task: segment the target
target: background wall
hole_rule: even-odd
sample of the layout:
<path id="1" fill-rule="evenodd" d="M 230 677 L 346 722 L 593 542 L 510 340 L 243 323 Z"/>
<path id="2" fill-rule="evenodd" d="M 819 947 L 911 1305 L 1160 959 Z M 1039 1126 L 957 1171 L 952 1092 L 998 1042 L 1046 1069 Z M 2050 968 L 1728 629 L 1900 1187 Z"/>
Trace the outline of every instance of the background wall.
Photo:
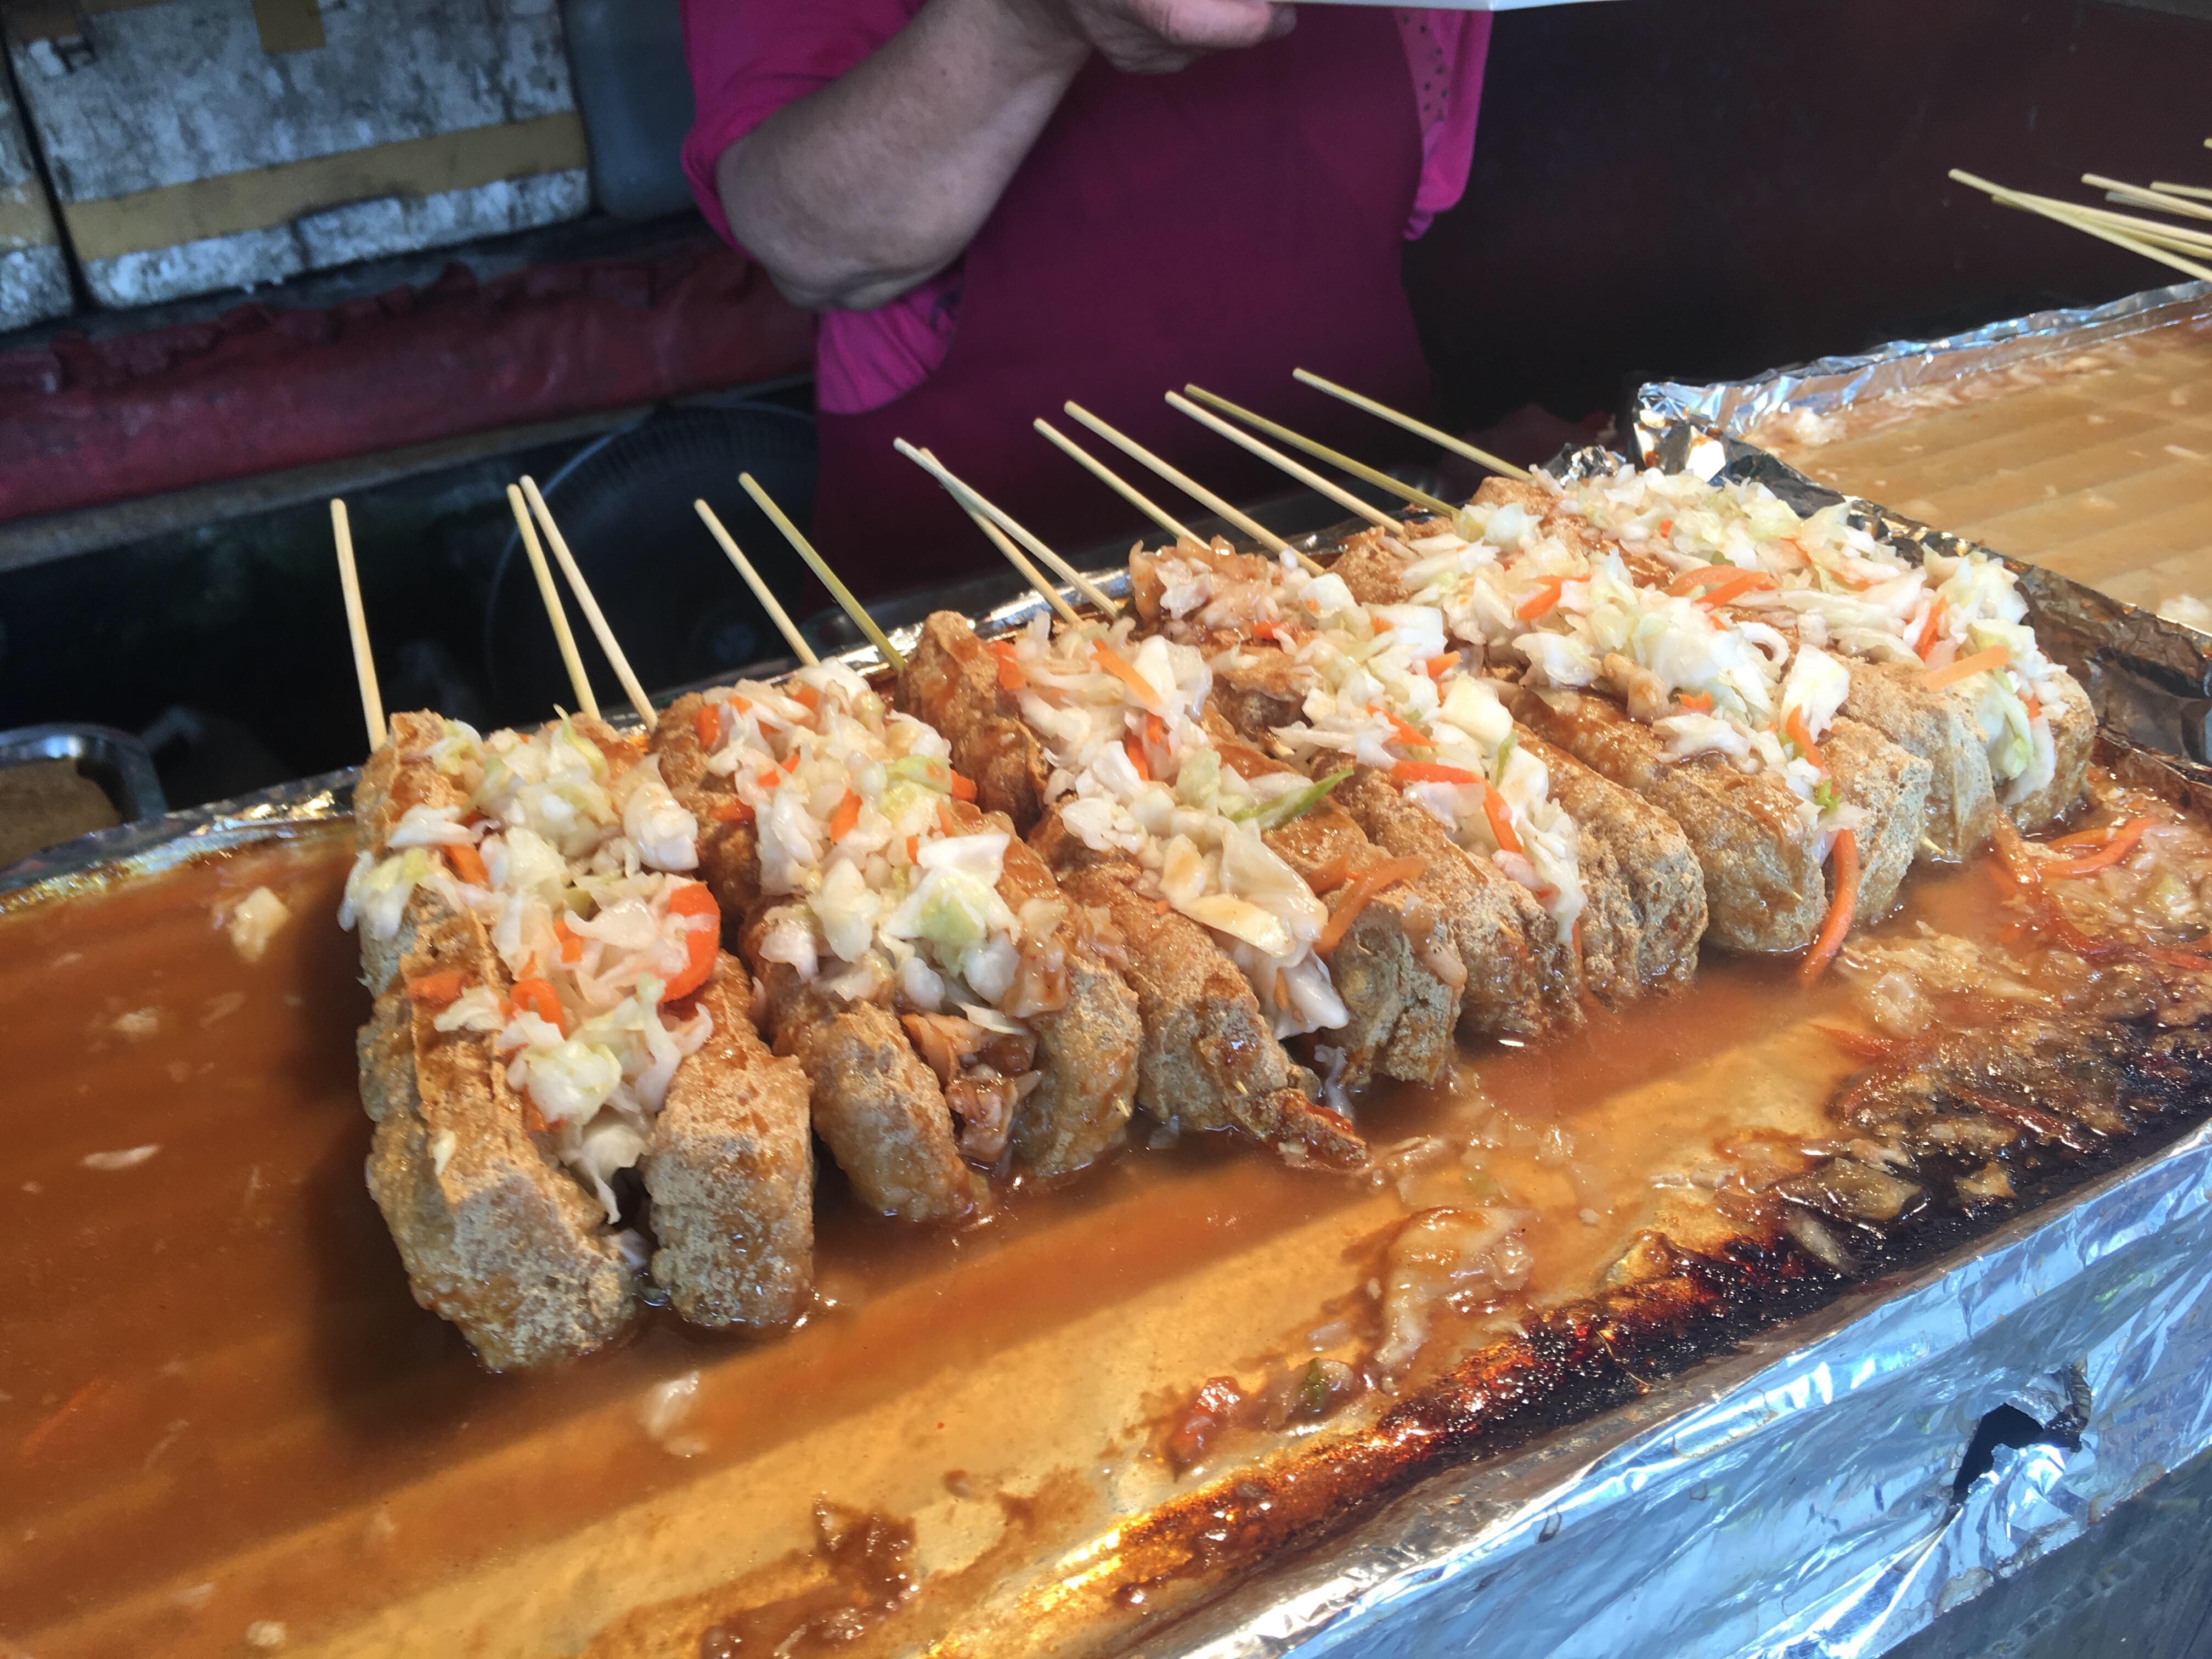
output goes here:
<path id="1" fill-rule="evenodd" d="M 2045 220 L 1998 207 L 1944 176 L 1953 166 L 2018 187 L 2080 200 L 2101 199 L 2080 173 L 2212 183 L 2212 21 L 2085 0 L 1627 0 L 1507 14 L 1497 20 L 1470 191 L 1407 255 L 1407 275 L 1448 411 L 1466 426 L 1486 423 L 1531 400 L 1569 418 L 1620 406 L 1621 385 L 1658 376 L 1708 380 L 2063 303 L 2105 300 L 2183 277 Z"/>

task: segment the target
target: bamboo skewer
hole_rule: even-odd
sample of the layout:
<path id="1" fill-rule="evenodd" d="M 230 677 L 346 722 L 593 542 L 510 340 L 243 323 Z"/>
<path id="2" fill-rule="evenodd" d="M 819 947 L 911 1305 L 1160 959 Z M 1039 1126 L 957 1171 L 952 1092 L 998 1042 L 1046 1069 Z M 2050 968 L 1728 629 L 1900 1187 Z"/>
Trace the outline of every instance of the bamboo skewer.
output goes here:
<path id="1" fill-rule="evenodd" d="M 2212 270 L 2100 223 L 2086 216 L 2095 211 L 2001 186 L 1955 167 L 1947 176 L 1987 193 L 2002 204 L 2033 212 L 2203 280 L 2212 281 Z"/>
<path id="2" fill-rule="evenodd" d="M 2108 198 L 2151 208 L 2171 214 L 2212 221 L 2212 207 L 2177 195 L 2158 185 L 2139 186 L 2094 173 L 2083 173 L 2082 182 L 2106 190 Z"/>
<path id="3" fill-rule="evenodd" d="M 1099 479 L 1179 540 L 1203 549 L 1208 544 L 1122 478 L 1041 417 L 1033 421 L 1033 427 Z"/>
<path id="4" fill-rule="evenodd" d="M 1457 510 L 1451 503 L 1397 479 L 1388 473 L 1329 447 L 1193 384 L 1183 388 L 1188 396 L 1352 475 L 1406 500 L 1449 517 Z"/>
<path id="5" fill-rule="evenodd" d="M 509 483 L 507 494 L 526 554 L 531 565 L 579 709 L 595 720 L 601 713 L 580 659 L 575 641 L 529 510 L 520 488 Z"/>
<path id="6" fill-rule="evenodd" d="M 2171 181 L 2154 180 L 2150 188 L 2165 194 L 2212 201 L 2212 187 L 2195 185 Z"/>
<path id="7" fill-rule="evenodd" d="M 384 746 L 387 731 L 365 618 L 347 509 L 342 499 L 333 497 L 330 507 L 344 605 L 366 730 L 372 751 Z"/>
<path id="8" fill-rule="evenodd" d="M 520 479 L 520 488 L 541 527 L 545 540 L 628 698 L 646 728 L 650 731 L 657 720 L 654 708 L 629 663 L 532 477 L 526 475 Z"/>
<path id="9" fill-rule="evenodd" d="M 1156 454 L 1073 401 L 1063 405 L 1066 414 L 1151 470 L 1262 545 L 1278 553 L 1291 550 L 1288 543 L 1217 495 L 1201 486 Z"/>
<path id="10" fill-rule="evenodd" d="M 739 474 L 740 485 L 775 524 L 844 611 L 894 671 L 903 671 L 905 659 L 810 542 L 749 472 Z"/>
<path id="11" fill-rule="evenodd" d="M 1432 441 L 1500 475 L 1522 482 L 1528 482 L 1534 474 L 1463 440 L 1300 368 L 1292 371 L 1296 380 Z"/>
<path id="12" fill-rule="evenodd" d="M 1000 527 L 977 504 L 981 501 L 945 470 L 932 471 L 981 531 L 1041 597 L 1071 626 L 1080 626 L 1083 619 L 1065 598 L 1023 554 Z M 917 453 L 933 469 L 938 466 L 933 452 L 923 450 Z"/>
<path id="13" fill-rule="evenodd" d="M 695 510 L 720 546 L 799 661 L 805 665 L 813 665 L 820 660 L 721 521 L 703 499 L 695 499 Z"/>
<path id="14" fill-rule="evenodd" d="M 924 468 L 971 514 L 988 519 L 1042 561 L 1109 617 L 1118 617 L 1121 607 L 1043 542 L 952 473 L 928 451 L 919 449 L 903 439 L 896 439 L 895 449 Z"/>
<path id="15" fill-rule="evenodd" d="M 1080 628 L 1084 619 L 1005 533 L 986 514 L 963 501 L 963 505 L 978 527 L 1039 595 L 1068 625 Z"/>
<path id="16" fill-rule="evenodd" d="M 1401 522 L 1299 463 L 1194 404 L 1179 393 L 1170 392 L 1164 395 L 1170 405 L 1273 465 L 1331 501 L 1380 527 L 1402 536 L 1406 526 Z"/>
<path id="17" fill-rule="evenodd" d="M 2011 196 L 2073 214 L 2148 241 L 2169 240 L 2200 247 L 2212 247 L 2212 235 L 2199 230 L 2086 204 L 2075 204 L 2027 192 L 2008 191 Z"/>

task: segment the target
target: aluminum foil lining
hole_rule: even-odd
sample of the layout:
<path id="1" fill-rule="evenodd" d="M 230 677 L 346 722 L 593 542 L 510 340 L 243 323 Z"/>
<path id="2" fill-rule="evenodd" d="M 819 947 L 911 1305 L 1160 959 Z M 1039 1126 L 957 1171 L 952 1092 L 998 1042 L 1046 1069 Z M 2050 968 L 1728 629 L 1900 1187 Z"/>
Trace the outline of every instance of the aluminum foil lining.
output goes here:
<path id="1" fill-rule="evenodd" d="M 1644 1398 L 1516 1451 L 1430 1479 L 1326 1547 L 1277 1565 L 1144 1644 L 1146 1654 L 1249 1659 L 1290 1652 L 1358 1656 L 1478 1649 L 1491 1659 L 1663 1652 L 1692 1659 L 1856 1659 L 1882 1652 L 2009 1571 L 2057 1547 L 2212 1442 L 2212 1125 L 1921 1270 L 1857 1291 L 1717 1360 L 1655 1382 Z M 349 812 L 349 771 L 84 837 L 0 876 L 0 904 L 9 908 L 268 836 L 322 832 Z M 1990 1470 L 1954 1493 L 1959 1468 L 1983 1417 L 2005 1405 L 2050 1427 L 2046 1444 L 1996 1450 Z M 976 619 L 986 635 L 1025 624 L 1044 605 L 1028 595 Z M 882 667 L 872 647 L 839 657 L 863 673 Z M 1128 585 L 1121 568 L 1091 576 L 1117 597 Z M 1600 451 L 1556 460 L 1554 471 L 1596 464 Z M 2174 768 L 2212 785 L 2212 769 Z"/>
<path id="2" fill-rule="evenodd" d="M 1237 1595 L 1192 1625 L 1183 1653 L 1221 1659 L 1285 1654 L 1369 1656 L 1480 1651 L 1488 1659 L 1606 1659 L 1636 1652 L 1707 1659 L 1856 1659 L 1884 1652 L 2004 1574 L 2076 1537 L 2098 1517 L 2212 1442 L 2212 1128 L 2201 1128 L 2175 1146 L 1906 1279 L 1856 1293 L 1527 1453 L 1431 1480 L 1318 1558 Z M 1954 1492 L 1963 1459 L 1984 1415 L 2006 1405 L 2049 1426 L 2047 1444 L 1996 1450 L 1990 1471 Z"/>
<path id="3" fill-rule="evenodd" d="M 2099 307 L 2042 312 L 1935 340 L 1893 342 L 1863 355 L 1824 358 L 1808 364 L 1766 372 L 1749 380 L 1697 386 L 1665 382 L 1645 385 L 1638 393 L 1634 411 L 1640 437 L 1647 412 L 1657 426 L 1681 420 L 1721 432 L 1741 434 L 1771 415 L 1789 410 L 1829 415 L 1862 398 L 2003 368 L 2203 315 L 2212 299 L 2212 283 L 2191 283 L 2142 293 Z"/>

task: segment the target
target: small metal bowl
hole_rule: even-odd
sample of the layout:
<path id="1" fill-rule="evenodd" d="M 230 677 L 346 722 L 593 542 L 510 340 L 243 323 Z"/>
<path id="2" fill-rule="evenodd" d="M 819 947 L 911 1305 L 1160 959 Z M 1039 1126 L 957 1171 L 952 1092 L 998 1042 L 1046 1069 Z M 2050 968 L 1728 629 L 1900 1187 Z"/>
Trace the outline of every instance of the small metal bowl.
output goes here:
<path id="1" fill-rule="evenodd" d="M 74 760 L 82 773 L 102 787 L 125 823 L 161 816 L 167 811 L 166 799 L 149 752 L 136 736 L 120 730 L 94 725 L 49 724 L 0 731 L 0 768 L 40 761 Z"/>

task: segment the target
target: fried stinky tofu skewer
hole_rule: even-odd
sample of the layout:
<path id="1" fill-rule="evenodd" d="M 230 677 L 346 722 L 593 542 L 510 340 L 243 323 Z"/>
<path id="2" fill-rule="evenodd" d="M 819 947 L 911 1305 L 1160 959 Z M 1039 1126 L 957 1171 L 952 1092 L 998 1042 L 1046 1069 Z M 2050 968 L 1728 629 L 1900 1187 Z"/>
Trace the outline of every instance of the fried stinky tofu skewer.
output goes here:
<path id="1" fill-rule="evenodd" d="M 1441 604 L 1455 636 L 1523 674 L 1515 715 L 1587 766 L 1664 811 L 1686 834 L 1704 872 L 1713 942 L 1735 951 L 1776 951 L 1809 946 L 1837 915 L 1871 920 L 1893 902 L 1924 822 L 1929 764 L 1836 712 L 1850 681 L 1844 665 L 1820 650 L 1790 652 L 1786 641 L 1748 632 L 1692 597 L 1639 585 L 1616 561 L 1592 563 L 1574 550 L 1532 534 L 1502 556 L 1440 532 L 1410 542 L 1355 537 L 1333 568 L 1355 594 L 1373 604 L 1418 599 Z M 1830 847 L 1849 834 L 1852 845 L 1833 883 L 1823 870 Z M 1685 699 L 1668 702 L 1669 684 Z"/>
<path id="2" fill-rule="evenodd" d="M 1814 744 L 1833 717 L 1832 707 L 1801 696 L 1809 733 L 1793 756 L 1771 739 L 1770 752 L 1750 753 L 1751 737 L 1723 718 L 1685 720 L 1703 726 L 1707 747 L 1735 742 L 1733 771 L 1765 781 L 1748 789 L 1710 764 L 1683 773 L 1669 763 L 1691 758 L 1698 738 L 1678 732 L 1662 746 L 1602 703 L 1565 690 L 1543 697 L 1516 696 L 1513 712 L 1599 771 L 1642 794 L 1664 794 L 1698 853 L 1715 941 L 1737 949 L 1788 950 L 1811 945 L 1854 913 L 1877 914 L 1892 902 L 1909 862 L 1926 792 L 1925 765 L 1866 731 L 1841 731 L 1833 763 Z M 1538 634 L 1539 654 L 1525 666 L 1537 683 L 1586 688 L 1605 674 L 1629 682 L 1615 688 L 1635 701 L 1638 664 L 1615 653 L 1575 665 L 1575 647 Z M 1559 610 L 1564 578 L 1514 599 L 1510 616 L 1479 617 L 1471 641 L 1483 647 L 1522 642 L 1514 627 Z M 1715 631 L 1686 606 L 1686 615 L 1645 617 L 1660 633 L 1699 641 Z M 1311 471 L 1240 434 L 1237 441 L 1305 483 L 1316 482 Z M 1360 504 L 1364 513 L 1393 546 L 1404 545 L 1407 526 Z M 1832 884 L 1821 872 L 1830 846 L 1844 839 Z M 1823 659 L 1828 683 L 1844 678 L 1841 670 Z M 1650 642 L 1652 633 L 1640 623 L 1628 637 Z M 1325 492 L 1342 503 L 1353 499 L 1330 485 Z M 1863 865 L 1858 854 L 1863 839 L 1873 854 Z M 1455 630 L 1467 635 L 1468 618 L 1458 616 Z M 1621 596 L 1633 592 L 1626 580 L 1615 584 Z"/>
<path id="3" fill-rule="evenodd" d="M 1035 634 L 984 645 L 965 617 L 942 611 L 926 618 L 899 684 L 902 704 L 947 736 L 957 762 L 976 765 L 981 805 L 1007 812 L 1077 902 L 1099 908 L 1121 937 L 1144 1025 L 1138 1100 L 1157 1116 L 1194 1128 L 1235 1128 L 1299 1159 L 1352 1164 L 1364 1159 L 1365 1145 L 1343 1117 L 1317 1103 L 1318 1079 L 1285 1052 L 1278 1032 L 1340 1029 L 1347 1017 L 1315 945 L 1328 915 L 1253 825 L 1224 826 L 1212 802 L 1222 793 L 1259 805 L 1251 787 L 1224 772 L 1184 702 L 1173 700 L 1174 665 L 1147 659 L 1141 667 L 1120 653 L 1113 633 Z M 1192 836 L 1148 832 L 1127 809 L 1133 797 L 1172 830 L 1177 811 L 1185 827 L 1223 844 L 1202 849 Z M 1058 753 L 1026 719 L 1019 693 L 1025 690 L 1058 720 Z M 1182 802 L 1152 783 L 1153 769 L 1182 780 L 1183 761 L 1202 752 Z"/>
<path id="4" fill-rule="evenodd" d="M 490 1366 L 530 1365 L 589 1351 L 635 1317 L 632 1236 L 618 1233 L 616 1186 L 633 1170 L 650 1197 L 657 1246 L 646 1266 L 684 1316 L 705 1324 L 778 1325 L 797 1316 L 811 1285 L 811 1152 L 798 1069 L 769 1055 L 749 1024 L 750 986 L 738 963 L 715 950 L 715 915 L 703 888 L 680 873 L 695 861 L 695 830 L 632 744 L 595 720 L 567 718 L 535 733 L 477 734 L 431 714 L 407 714 L 364 771 L 356 800 L 362 854 L 347 890 L 377 1005 L 362 1042 L 364 1102 L 378 1122 L 369 1179 L 420 1298 L 457 1323 Z"/>
<path id="5" fill-rule="evenodd" d="M 1118 1146 L 1136 1088 L 1137 1006 L 1085 915 L 1062 899 L 1048 870 L 1011 830 L 957 798 L 967 788 L 927 727 L 892 714 L 852 670 L 834 663 L 802 670 L 787 691 L 752 682 L 681 699 L 661 717 L 653 740 L 675 788 L 709 820 L 702 867 L 741 922 L 746 950 L 765 982 L 780 1045 L 806 1060 L 819 1129 L 870 1201 L 889 1212 L 926 1220 L 963 1212 L 979 1192 L 962 1158 L 994 1166 L 1009 1146 L 1022 1166 L 1047 1177 L 1078 1170 Z"/>
<path id="6" fill-rule="evenodd" d="M 1512 486 L 1490 480 L 1472 505 L 1478 512 L 1516 503 L 1550 534 L 1618 550 L 1641 577 L 1664 585 L 1745 580 L 1739 569 L 1760 574 L 1725 602 L 1746 618 L 1856 659 L 1844 714 L 1873 726 L 1935 766 L 1924 857 L 1951 863 L 1975 851 L 1990 835 L 2000 788 L 2007 811 L 2025 827 L 2038 828 L 2063 815 L 2082 794 L 2094 732 L 2094 712 L 2074 677 L 2045 657 L 2030 628 L 2014 576 L 1999 562 L 1973 552 L 1912 566 L 1832 507 L 1802 520 L 1761 486 L 1717 485 L 1625 470 L 1612 479 Z"/>
<path id="7" fill-rule="evenodd" d="M 1333 1075 L 1346 1086 L 1362 1089 L 1377 1075 L 1430 1084 L 1440 1078 L 1451 1056 L 1450 1029 L 1468 973 L 1443 926 L 1439 909 L 1414 888 L 1425 884 L 1424 872 L 1407 864 L 1392 880 L 1383 880 L 1384 860 L 1350 818 L 1322 799 L 1340 776 L 1316 789 L 1291 769 L 1247 750 L 1237 775 L 1271 793 L 1264 807 L 1255 802 L 1254 819 L 1267 848 L 1305 879 L 1327 875 L 1348 892 L 1345 927 L 1331 928 L 1323 959 L 1341 995 L 1345 1018 L 1326 1046 L 1342 1057 Z M 1139 742 L 1132 757 L 1173 761 L 1181 749 L 1159 714 L 1146 710 L 1127 735 Z M 1079 629 L 1082 622 L 1027 562 L 1001 542 L 1001 550 L 1042 596 Z M 1018 641 L 994 645 L 999 681 L 1023 678 Z M 967 486 L 926 453 L 909 449 L 948 489 L 967 500 Z M 1024 532 L 1031 550 L 1066 574 L 1073 568 L 1036 538 Z M 1120 609 L 1078 577 L 1079 589 L 1097 602 L 1109 621 Z M 1119 695 L 1135 682 L 1125 676 L 1118 686 L 1109 678 L 1097 682 Z M 927 671 L 933 674 L 957 672 L 949 655 Z M 1203 727 L 1191 732 L 1192 742 L 1205 743 Z M 1202 757 L 1217 770 L 1223 757 Z"/>
<path id="8" fill-rule="evenodd" d="M 1216 706 L 1253 742 L 1288 749 L 1316 768 L 1337 764 L 1346 747 L 1368 765 L 1345 803 L 1372 836 L 1447 848 L 1460 891 L 1449 908 L 1468 931 L 1484 910 L 1476 896 L 1517 888 L 1523 911 L 1542 905 L 1569 944 L 1586 989 L 1611 1004 L 1689 980 L 1706 920 L 1702 881 L 1686 842 L 1671 821 L 1509 720 L 1493 686 L 1470 674 L 1457 653 L 1444 652 L 1440 616 L 1416 606 L 1369 611 L 1340 586 L 1271 560 L 1217 547 L 1133 553 L 1132 593 L 1148 625 L 1204 643 L 1217 674 Z M 1466 936 L 1462 945 L 1472 969 L 1482 969 L 1498 952 Z"/>

